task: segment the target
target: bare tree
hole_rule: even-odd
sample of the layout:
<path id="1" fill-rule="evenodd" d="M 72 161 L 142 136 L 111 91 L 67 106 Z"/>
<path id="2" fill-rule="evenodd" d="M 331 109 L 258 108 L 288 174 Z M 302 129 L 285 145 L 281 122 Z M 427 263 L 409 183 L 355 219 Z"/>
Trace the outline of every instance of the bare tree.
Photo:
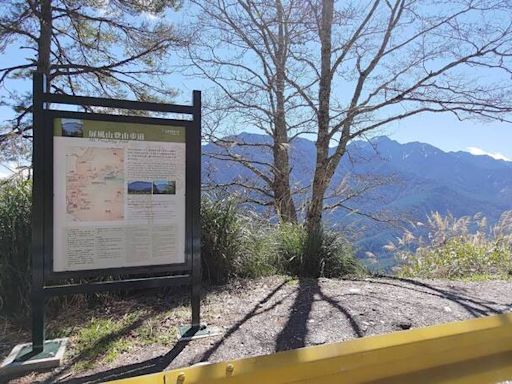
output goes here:
<path id="1" fill-rule="evenodd" d="M 279 212 L 294 212 L 295 206 L 283 207 L 283 202 L 292 201 L 293 185 L 289 178 L 290 165 L 287 149 L 293 138 L 308 133 L 316 136 L 316 161 L 306 206 L 306 224 L 308 231 L 313 232 L 320 226 L 324 209 L 337 208 L 358 211 L 347 202 L 354 190 L 333 186 L 333 176 L 338 169 L 351 141 L 364 138 L 394 122 L 427 113 L 450 113 L 462 120 L 471 118 L 508 121 L 512 107 L 512 21 L 510 0 L 459 0 L 453 1 L 395 0 L 342 1 L 328 0 L 210 0 L 197 2 L 203 17 L 200 21 L 204 33 L 199 45 L 201 49 L 190 51 L 195 67 L 216 85 L 222 94 L 217 110 L 222 112 L 225 126 L 257 128 L 269 135 L 270 142 L 262 144 L 241 143 L 228 139 L 222 157 L 230 161 L 235 161 L 251 170 L 256 179 L 264 181 L 256 186 L 267 203 L 273 199 Z M 254 162 L 249 155 L 243 156 L 233 145 L 250 147 L 254 153 L 265 146 L 274 150 L 274 156 L 263 162 Z M 364 194 L 367 187 L 354 188 Z M 294 215 L 280 215 L 285 220 Z"/>
<path id="2" fill-rule="evenodd" d="M 308 26 L 312 33 L 307 43 L 308 49 L 300 48 L 300 53 L 293 54 L 310 69 L 307 78 L 315 80 L 315 87 L 298 83 L 293 79 L 286 79 L 301 95 L 316 118 L 316 163 L 306 220 L 308 230 L 313 231 L 321 224 L 324 202 L 333 176 L 347 150 L 348 143 L 390 123 L 423 113 L 451 113 L 461 120 L 469 118 L 495 119 L 506 122 L 512 109 L 511 94 L 512 22 L 510 1 L 465 0 L 455 1 L 431 1 L 407 0 L 356 2 L 336 2 L 332 0 L 305 1 L 311 16 Z M 328 148 L 335 143 L 334 149 Z"/>
<path id="3" fill-rule="evenodd" d="M 0 68 L 0 86 L 3 92 L 1 103 L 14 109 L 14 116 L 0 128 L 0 148 L 4 156 L 23 147 L 23 138 L 31 137 L 30 95 L 16 92 L 18 81 L 29 77 L 31 72 L 36 70 L 47 75 L 47 88 L 57 93 L 79 94 L 85 93 L 107 97 L 134 97 L 140 100 L 152 100 L 171 97 L 175 94 L 164 82 L 161 76 L 169 72 L 168 53 L 171 48 L 185 44 L 186 40 L 158 15 L 162 16 L 167 9 L 178 8 L 178 0 L 111 0 L 107 1 L 85 0 L 10 0 L 2 2 L 2 12 L 0 16 L 0 54 L 8 51 L 12 61 L 8 67 Z"/>
<path id="4" fill-rule="evenodd" d="M 219 93 L 210 108 L 216 111 L 214 129 L 210 130 L 208 139 L 224 147 L 222 151 L 208 154 L 218 159 L 237 163 L 249 170 L 250 177 L 239 178 L 228 184 L 248 190 L 251 201 L 263 205 L 272 205 L 283 221 L 297 222 L 297 214 L 293 195 L 300 190 L 292 186 L 290 179 L 289 145 L 297 135 L 303 133 L 311 117 L 302 113 L 303 106 L 298 93 L 286 82 L 287 78 L 297 79 L 301 73 L 300 65 L 292 62 L 290 44 L 301 40 L 304 33 L 304 15 L 301 1 L 261 0 L 192 0 L 201 12 L 197 22 L 196 44 L 191 45 L 189 52 L 195 71 L 215 84 Z M 250 142 L 240 137 L 233 139 L 225 137 L 227 132 L 240 132 L 241 128 L 257 130 L 271 137 L 270 142 Z M 258 160 L 244 155 L 245 149 L 264 154 Z"/>

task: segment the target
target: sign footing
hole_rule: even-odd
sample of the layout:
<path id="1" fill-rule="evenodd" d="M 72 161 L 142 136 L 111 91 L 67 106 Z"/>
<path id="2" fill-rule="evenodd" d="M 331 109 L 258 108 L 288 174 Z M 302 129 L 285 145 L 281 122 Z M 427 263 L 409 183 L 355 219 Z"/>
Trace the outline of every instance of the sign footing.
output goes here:
<path id="1" fill-rule="evenodd" d="M 16 345 L 11 352 L 8 357 L 4 360 L 0 366 L 0 377 L 31 371 L 56 368 L 62 364 L 63 356 L 68 342 L 68 338 L 61 338 L 59 339 L 47 340 L 44 344 L 44 348 L 42 352 L 36 353 L 32 353 L 32 343 L 20 344 Z"/>
<path id="2" fill-rule="evenodd" d="M 188 325 L 178 326 L 179 341 L 186 341 L 215 336 L 222 334 L 221 330 L 216 327 L 207 326 L 206 324 L 201 324 L 200 326 L 196 326 Z"/>

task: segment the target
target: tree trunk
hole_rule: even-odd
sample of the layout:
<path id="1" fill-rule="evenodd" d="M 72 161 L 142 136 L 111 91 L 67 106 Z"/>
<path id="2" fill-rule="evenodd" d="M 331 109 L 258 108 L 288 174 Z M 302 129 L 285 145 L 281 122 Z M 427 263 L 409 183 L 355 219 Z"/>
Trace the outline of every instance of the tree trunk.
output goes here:
<path id="1" fill-rule="evenodd" d="M 52 7 L 51 0 L 40 0 L 40 13 L 39 17 L 40 29 L 40 34 L 38 40 L 37 72 L 47 75 L 47 86 L 49 85 L 51 45 L 52 29 Z"/>
<path id="2" fill-rule="evenodd" d="M 297 218 L 296 208 L 292 197 L 290 183 L 289 143 L 286 120 L 285 103 L 285 78 L 287 51 L 287 43 L 284 28 L 283 8 L 280 0 L 276 0 L 277 16 L 279 21 L 278 42 L 275 84 L 276 104 L 273 145 L 273 158 L 274 162 L 273 181 L 274 204 L 277 212 L 282 222 L 288 222 L 297 223 Z"/>
<path id="3" fill-rule="evenodd" d="M 322 14 L 319 29 L 319 34 L 321 45 L 321 69 L 319 87 L 319 104 L 317 116 L 318 128 L 316 147 L 316 163 L 314 176 L 312 186 L 312 192 L 311 199 L 308 206 L 306 220 L 306 228 L 309 234 L 315 232 L 321 225 L 325 193 L 328 187 L 330 181 L 329 158 L 329 146 L 330 138 L 329 134 L 330 114 L 330 105 L 332 78 L 331 67 L 332 39 L 332 28 L 334 8 L 333 0 L 322 0 Z"/>
<path id="4" fill-rule="evenodd" d="M 297 215 L 295 205 L 291 196 L 289 162 L 288 148 L 288 141 L 286 131 L 286 129 L 278 131 L 277 126 L 273 145 L 274 167 L 275 167 L 274 174 L 273 184 L 274 202 L 275 208 L 282 222 L 288 222 L 297 223 Z"/>
<path id="5" fill-rule="evenodd" d="M 326 190 L 328 186 L 328 179 L 323 170 L 317 168 L 315 172 L 314 179 L 314 183 L 312 187 L 312 197 L 309 203 L 307 212 L 306 223 L 306 227 L 307 233 L 311 235 L 320 228 L 322 223 L 323 203 L 324 198 Z"/>

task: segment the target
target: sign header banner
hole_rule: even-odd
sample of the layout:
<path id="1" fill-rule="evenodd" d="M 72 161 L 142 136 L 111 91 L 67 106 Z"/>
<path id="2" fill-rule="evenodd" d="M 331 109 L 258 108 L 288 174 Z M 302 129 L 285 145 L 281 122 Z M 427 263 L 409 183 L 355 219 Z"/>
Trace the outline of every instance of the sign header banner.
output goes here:
<path id="1" fill-rule="evenodd" d="M 185 127 L 176 127 L 164 125 L 149 125 L 134 123 L 123 123 L 111 121 L 102 121 L 60 118 L 54 120 L 54 136 L 69 137 L 78 137 L 92 139 L 115 140 L 130 140 L 145 141 L 168 142 L 185 143 Z"/>

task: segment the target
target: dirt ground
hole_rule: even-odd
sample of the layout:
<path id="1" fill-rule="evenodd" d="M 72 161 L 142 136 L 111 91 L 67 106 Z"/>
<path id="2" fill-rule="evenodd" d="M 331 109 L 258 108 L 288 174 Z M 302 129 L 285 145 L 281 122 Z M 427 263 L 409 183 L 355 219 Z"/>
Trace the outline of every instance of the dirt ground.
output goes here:
<path id="1" fill-rule="evenodd" d="M 96 383 L 187 366 L 201 362 L 214 362 L 271 353 L 291 349 L 339 341 L 499 313 L 512 310 L 512 281 L 467 282 L 412 280 L 389 278 L 370 278 L 358 280 L 309 279 L 291 280 L 280 276 L 256 280 L 235 282 L 226 287 L 210 289 L 205 293 L 202 308 L 203 321 L 222 330 L 222 335 L 186 342 L 173 341 L 165 345 L 157 342 L 132 347 L 108 363 L 100 359 L 91 369 L 77 370 L 82 355 L 68 356 L 64 367 L 51 372 L 35 373 L 12 380 L 13 383 Z M 153 295 L 149 300 L 131 299 L 131 303 L 112 300 L 101 307 L 82 312 L 76 321 L 82 321 L 91 316 L 108 316 L 109 314 L 149 305 L 154 312 L 148 312 L 149 316 L 165 309 L 167 314 L 161 323 L 162 327 L 173 327 L 185 321 L 189 315 L 183 300 L 183 291 L 174 297 Z M 3 358 L 23 334 L 11 334 L 0 339 L 0 352 Z M 116 340 L 136 331 L 138 322 L 117 331 L 109 340 Z M 78 329 L 71 329 L 70 336 L 73 345 L 73 335 Z M 53 326 L 59 323 L 59 314 L 53 320 Z M 175 300 L 179 296 L 181 302 Z"/>

